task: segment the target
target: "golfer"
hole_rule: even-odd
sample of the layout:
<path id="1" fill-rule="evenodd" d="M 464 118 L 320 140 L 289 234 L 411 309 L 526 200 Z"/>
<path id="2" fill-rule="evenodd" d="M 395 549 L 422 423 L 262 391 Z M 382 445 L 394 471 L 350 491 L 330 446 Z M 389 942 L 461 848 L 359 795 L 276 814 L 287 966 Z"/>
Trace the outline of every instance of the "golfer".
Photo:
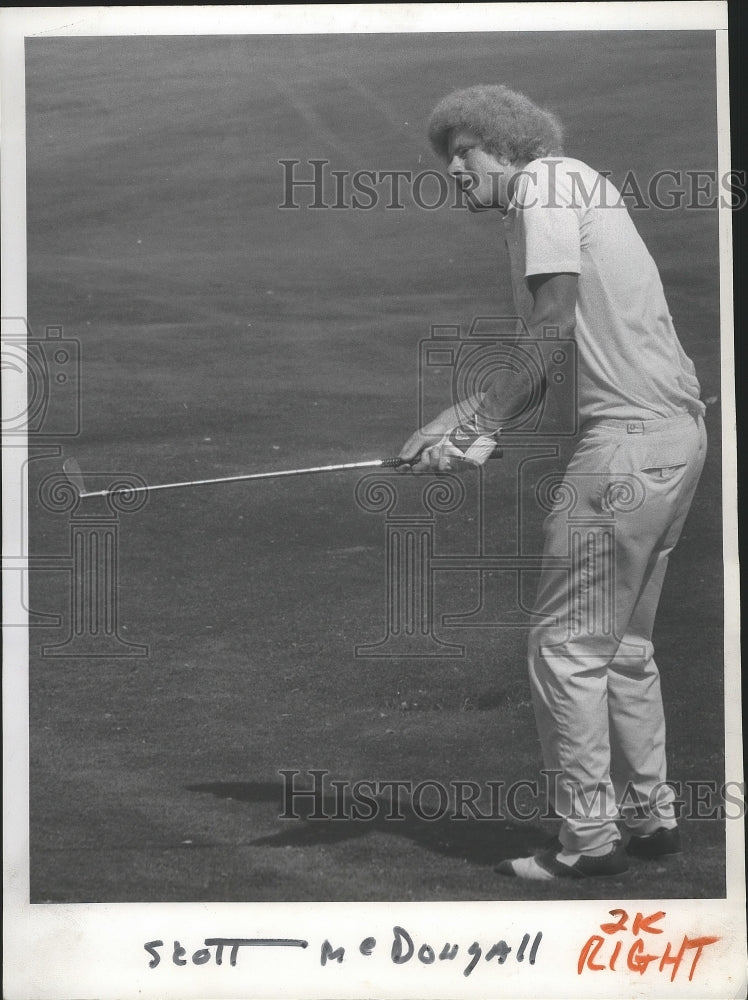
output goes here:
<path id="1" fill-rule="evenodd" d="M 530 684 L 545 768 L 554 776 L 552 805 L 562 821 L 558 840 L 533 857 L 502 860 L 496 870 L 504 875 L 536 880 L 618 875 L 627 870 L 629 854 L 653 859 L 681 851 L 672 789 L 667 785 L 665 725 L 658 670 L 653 656 L 652 629 L 669 556 L 681 533 L 705 459 L 704 409 L 694 368 L 676 336 L 657 269 L 613 185 L 586 164 L 563 155 L 561 125 L 554 115 L 504 86 L 477 86 L 451 93 L 432 111 L 428 136 L 473 211 L 496 210 L 502 218 L 516 310 L 536 339 L 550 326 L 576 343 L 578 374 L 577 401 L 580 433 L 564 477 L 565 494 L 575 496 L 574 515 L 604 525 L 599 538 L 570 561 L 567 510 L 553 509 L 544 522 L 543 560 L 528 651 Z M 526 387 L 512 371 L 501 370 L 484 392 L 457 402 L 409 438 L 400 454 L 419 472 L 443 472 L 486 461 L 508 416 L 518 413 Z M 601 618 L 607 597 L 613 611 L 612 629 Z M 603 535 L 614 539 L 611 551 L 605 551 Z"/>

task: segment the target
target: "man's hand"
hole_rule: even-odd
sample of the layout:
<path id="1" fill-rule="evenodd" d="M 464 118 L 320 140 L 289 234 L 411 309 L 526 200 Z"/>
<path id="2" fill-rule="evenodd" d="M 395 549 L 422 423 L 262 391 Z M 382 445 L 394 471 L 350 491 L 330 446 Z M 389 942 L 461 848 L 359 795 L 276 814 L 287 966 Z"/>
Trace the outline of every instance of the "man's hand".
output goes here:
<path id="1" fill-rule="evenodd" d="M 496 434 L 481 434 L 477 428 L 468 423 L 468 410 L 466 404 L 458 404 L 447 409 L 434 420 L 413 434 L 401 450 L 399 458 L 413 464 L 401 466 L 402 472 L 410 469 L 414 472 L 447 472 L 464 467 L 464 463 L 474 466 L 480 466 L 490 457 L 497 445 Z"/>

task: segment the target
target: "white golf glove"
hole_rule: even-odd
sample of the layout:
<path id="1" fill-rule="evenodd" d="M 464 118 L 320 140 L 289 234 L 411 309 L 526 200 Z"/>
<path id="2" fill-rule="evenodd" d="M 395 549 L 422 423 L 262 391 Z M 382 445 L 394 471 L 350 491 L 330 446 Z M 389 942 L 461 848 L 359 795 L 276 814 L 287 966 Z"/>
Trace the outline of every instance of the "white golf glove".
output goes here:
<path id="1" fill-rule="evenodd" d="M 456 427 L 442 437 L 434 447 L 441 450 L 443 456 L 451 456 L 476 466 L 482 466 L 490 457 L 497 447 L 498 443 L 497 439 L 498 431 L 491 434 L 481 434 L 467 425 L 461 425 Z"/>

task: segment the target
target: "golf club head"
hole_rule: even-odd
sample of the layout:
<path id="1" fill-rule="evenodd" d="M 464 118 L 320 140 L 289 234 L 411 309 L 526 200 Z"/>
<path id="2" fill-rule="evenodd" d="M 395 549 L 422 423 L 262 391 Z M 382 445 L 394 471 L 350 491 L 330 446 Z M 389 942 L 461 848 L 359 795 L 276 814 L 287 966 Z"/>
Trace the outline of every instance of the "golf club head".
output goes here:
<path id="1" fill-rule="evenodd" d="M 63 471 L 68 480 L 74 487 L 79 495 L 86 492 L 84 480 L 80 467 L 76 459 L 72 457 L 65 459 L 62 466 Z"/>

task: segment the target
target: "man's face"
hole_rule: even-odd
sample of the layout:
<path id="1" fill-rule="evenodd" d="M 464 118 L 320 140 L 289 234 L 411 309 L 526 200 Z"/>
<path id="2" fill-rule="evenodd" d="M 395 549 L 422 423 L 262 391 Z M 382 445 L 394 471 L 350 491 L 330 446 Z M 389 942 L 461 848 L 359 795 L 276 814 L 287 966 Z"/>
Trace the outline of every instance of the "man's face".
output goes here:
<path id="1" fill-rule="evenodd" d="M 498 208 L 505 213 L 510 203 L 509 184 L 518 167 L 505 159 L 499 159 L 482 148 L 480 139 L 469 130 L 452 130 L 448 144 L 448 173 L 455 178 L 457 184 L 465 191 L 468 208 L 472 211 L 482 211 L 492 208 Z"/>

